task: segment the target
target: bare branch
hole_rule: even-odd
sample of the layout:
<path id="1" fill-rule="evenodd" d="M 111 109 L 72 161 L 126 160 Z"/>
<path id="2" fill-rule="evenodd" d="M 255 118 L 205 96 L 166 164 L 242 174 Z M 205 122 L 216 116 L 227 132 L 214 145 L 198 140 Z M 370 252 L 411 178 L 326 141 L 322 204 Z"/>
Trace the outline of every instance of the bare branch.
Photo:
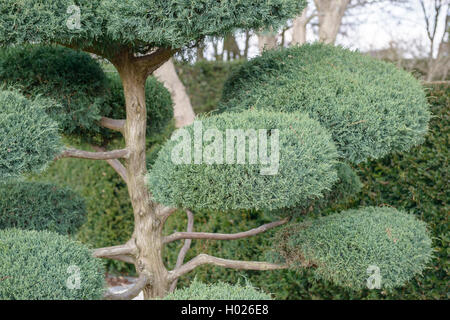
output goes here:
<path id="1" fill-rule="evenodd" d="M 136 283 L 129 289 L 124 292 L 116 294 L 109 292 L 106 293 L 104 297 L 107 300 L 130 300 L 136 297 L 148 283 L 149 279 L 145 274 L 141 274 L 138 279 Z"/>
<path id="2" fill-rule="evenodd" d="M 123 158 L 127 158 L 129 154 L 128 149 L 121 149 L 109 151 L 101 152 L 92 152 L 70 148 L 64 150 L 61 154 L 56 157 L 56 161 L 58 159 L 71 157 L 73 158 L 77 158 L 97 160 L 103 160 Z"/>
<path id="3" fill-rule="evenodd" d="M 136 247 L 130 242 L 126 243 L 128 244 L 109 247 L 94 249 L 93 252 L 93 256 L 97 258 L 101 258 L 117 260 L 122 261 L 129 263 L 134 263 L 135 261 L 134 257 L 136 253 Z"/>
<path id="4" fill-rule="evenodd" d="M 182 265 L 184 261 L 185 257 L 187 253 L 190 248 L 192 240 L 190 239 L 186 239 L 183 246 L 180 251 L 177 260 L 175 268 L 180 268 Z M 191 232 L 193 231 L 194 221 L 194 217 L 193 213 L 189 210 L 186 210 L 186 211 L 188 218 L 187 232 Z M 171 292 L 175 290 L 178 281 L 178 277 L 172 283 L 170 287 Z"/>
<path id="5" fill-rule="evenodd" d="M 100 121 L 100 125 L 106 128 L 116 131 L 123 132 L 126 121 L 121 119 L 121 120 L 112 119 L 107 117 L 102 117 Z"/>
<path id="6" fill-rule="evenodd" d="M 211 233 L 199 232 L 177 232 L 164 238 L 164 243 L 169 243 L 177 240 L 184 239 L 200 239 L 223 240 L 234 240 L 248 237 L 256 235 L 264 232 L 270 229 L 277 227 L 286 223 L 290 220 L 284 219 L 278 221 L 266 224 L 254 229 L 243 232 L 232 234 Z"/>
<path id="7" fill-rule="evenodd" d="M 151 53 L 145 55 L 134 57 L 134 59 L 140 66 L 146 70 L 148 75 L 152 73 L 173 56 L 179 49 L 163 48 L 158 48 Z"/>
<path id="8" fill-rule="evenodd" d="M 122 163 L 117 159 L 107 159 L 106 161 L 122 178 L 126 183 L 127 181 L 127 174 L 126 169 Z M 105 152 L 105 149 L 102 148 L 97 146 L 93 146 L 93 148 L 97 151 L 101 152 Z"/>
<path id="9" fill-rule="evenodd" d="M 289 268 L 285 265 L 280 265 L 267 262 L 244 261 L 234 260 L 219 258 L 205 254 L 201 254 L 199 255 L 180 267 L 169 272 L 169 281 L 172 281 L 202 265 L 207 264 L 229 268 L 241 270 L 259 270 L 263 271 L 270 270 L 276 270 Z"/>

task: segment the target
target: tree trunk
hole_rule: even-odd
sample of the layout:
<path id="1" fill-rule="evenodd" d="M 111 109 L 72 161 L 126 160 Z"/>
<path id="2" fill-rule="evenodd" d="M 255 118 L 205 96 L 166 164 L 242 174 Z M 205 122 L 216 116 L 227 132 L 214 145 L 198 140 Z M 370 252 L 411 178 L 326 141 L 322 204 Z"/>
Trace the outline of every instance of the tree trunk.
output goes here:
<path id="1" fill-rule="evenodd" d="M 186 88 L 178 77 L 172 58 L 154 72 L 154 74 L 164 85 L 168 89 L 171 94 L 174 105 L 174 112 L 175 124 L 177 128 L 193 123 L 195 116 L 189 97 L 186 92 Z"/>
<path id="2" fill-rule="evenodd" d="M 318 12 L 319 22 L 319 41 L 326 43 L 334 43 L 335 41 L 341 24 L 342 18 L 346 10 L 348 4 L 350 0 L 314 0 Z"/>
<path id="3" fill-rule="evenodd" d="M 276 47 L 276 32 L 274 32 L 272 28 L 268 31 L 258 33 L 258 42 L 259 52 L 262 53 L 264 49 L 268 50 L 273 49 Z"/>
<path id="4" fill-rule="evenodd" d="M 308 12 L 307 8 L 305 8 L 300 16 L 296 17 L 293 22 L 293 31 L 291 44 L 294 45 L 301 45 L 305 43 L 306 43 L 306 28 L 308 21 L 307 10 Z"/>
<path id="5" fill-rule="evenodd" d="M 148 73 L 137 66 L 127 53 L 115 63 L 122 80 L 126 104 L 126 121 L 124 132 L 126 147 L 129 151 L 129 156 L 126 160 L 125 165 L 127 173 L 127 180 L 128 190 L 134 213 L 134 228 L 133 239 L 137 247 L 136 270 L 139 275 L 144 274 L 150 279 L 148 284 L 143 288 L 144 299 L 162 297 L 167 293 L 170 284 L 167 278 L 168 272 L 164 265 L 162 258 L 162 230 L 164 223 L 158 215 L 158 206 L 150 200 L 150 193 L 145 183 L 145 176 L 147 172 L 146 163 L 146 124 L 145 83 Z"/>

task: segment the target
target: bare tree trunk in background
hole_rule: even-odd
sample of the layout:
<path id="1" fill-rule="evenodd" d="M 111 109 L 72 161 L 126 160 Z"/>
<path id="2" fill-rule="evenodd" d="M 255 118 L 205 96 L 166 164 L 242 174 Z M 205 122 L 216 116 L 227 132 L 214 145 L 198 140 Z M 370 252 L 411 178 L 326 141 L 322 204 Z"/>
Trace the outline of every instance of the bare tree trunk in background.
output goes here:
<path id="1" fill-rule="evenodd" d="M 249 31 L 246 31 L 245 34 L 245 44 L 243 56 L 246 60 L 248 59 L 248 55 L 250 39 L 251 35 Z"/>
<path id="2" fill-rule="evenodd" d="M 442 36 L 439 42 L 437 42 L 437 28 L 440 14 L 445 7 L 445 1 L 439 0 L 434 0 L 432 12 L 427 12 L 426 4 L 426 0 L 420 0 L 420 3 L 425 23 L 427 36 L 430 42 L 430 45 L 428 57 L 428 69 L 426 79 L 426 81 L 432 81 L 435 74 L 437 70 L 440 66 L 439 60 L 441 60 L 441 45 L 439 48 L 438 56 L 434 60 L 434 52 L 436 45 L 443 42 L 446 32 Z M 449 15 L 447 14 L 446 20 L 445 24 L 447 29 Z"/>
<path id="3" fill-rule="evenodd" d="M 227 60 L 227 61 L 231 61 L 231 60 L 240 58 L 241 57 L 241 53 L 235 37 L 234 34 L 230 34 L 224 37 L 224 44 L 223 51 L 226 52 Z"/>
<path id="4" fill-rule="evenodd" d="M 343 17 L 350 0 L 314 0 L 318 12 L 319 22 L 319 41 L 326 43 L 334 43 L 336 39 Z"/>
<path id="5" fill-rule="evenodd" d="M 293 29 L 291 45 L 300 45 L 306 43 L 306 28 L 307 24 L 310 20 L 307 15 L 307 6 L 303 11 L 301 15 L 294 19 L 293 24 Z"/>
<path id="6" fill-rule="evenodd" d="M 272 28 L 268 31 L 260 32 L 258 34 L 258 44 L 259 52 L 262 53 L 264 49 L 273 49 L 277 46 L 276 39 L 276 32 L 274 32 Z"/>
<path id="7" fill-rule="evenodd" d="M 177 128 L 183 127 L 183 126 L 191 124 L 194 120 L 195 116 L 190 100 L 185 87 L 177 75 L 175 67 L 172 59 L 170 59 L 154 72 L 157 79 L 161 81 L 171 94 L 174 105 L 174 112 L 175 124 Z"/>

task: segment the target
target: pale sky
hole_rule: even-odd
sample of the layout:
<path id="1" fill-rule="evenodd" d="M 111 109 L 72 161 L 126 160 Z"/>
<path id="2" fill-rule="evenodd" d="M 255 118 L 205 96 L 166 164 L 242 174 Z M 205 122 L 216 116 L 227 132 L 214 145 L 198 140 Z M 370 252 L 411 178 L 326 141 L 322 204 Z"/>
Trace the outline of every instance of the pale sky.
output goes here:
<path id="1" fill-rule="evenodd" d="M 422 52 L 429 49 L 429 42 L 426 33 L 425 23 L 419 0 L 410 0 L 406 2 L 409 9 L 404 5 L 396 5 L 387 1 L 383 3 L 372 4 L 358 9 L 351 9 L 344 19 L 342 29 L 346 31 L 347 35 L 338 35 L 337 43 L 349 48 L 364 51 L 381 49 L 389 47 L 391 41 L 396 42 L 404 51 L 405 58 L 419 55 L 426 56 L 428 52 Z M 439 18 L 437 33 L 440 40 L 445 28 L 445 22 L 446 14 L 449 9 L 449 4 L 450 0 L 445 0 L 446 3 Z M 257 37 L 253 36 L 250 41 L 249 59 L 259 54 Z M 312 43 L 316 39 L 310 25 L 308 25 L 307 41 Z M 237 41 L 242 50 L 244 46 L 244 39 L 238 36 Z M 434 0 L 425 0 L 429 13 Z M 285 36 L 288 44 L 291 39 L 291 31 L 287 31 Z M 358 23 L 352 27 L 345 27 L 346 22 Z M 212 49 L 210 46 L 207 51 L 207 56 L 212 54 Z M 437 52 L 437 46 L 434 51 Z"/>

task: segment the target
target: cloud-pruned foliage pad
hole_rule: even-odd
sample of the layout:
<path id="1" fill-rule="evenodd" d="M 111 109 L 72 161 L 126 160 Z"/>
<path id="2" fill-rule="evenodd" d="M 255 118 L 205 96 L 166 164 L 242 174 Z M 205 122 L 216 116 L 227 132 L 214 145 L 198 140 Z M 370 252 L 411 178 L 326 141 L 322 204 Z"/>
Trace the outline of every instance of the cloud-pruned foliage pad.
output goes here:
<path id="1" fill-rule="evenodd" d="M 302 46 L 285 49 L 266 51 L 262 56 L 245 63 L 231 75 L 225 84 L 221 104 L 221 110 L 239 110 L 251 108 L 290 112 L 304 112 L 318 121 L 331 132 L 341 155 L 351 162 L 359 163 L 369 158 L 379 158 L 393 151 L 404 151 L 422 142 L 427 129 L 430 116 L 424 91 L 419 82 L 409 73 L 399 69 L 394 65 L 339 47 L 321 44 L 307 44 Z"/>
<path id="2" fill-rule="evenodd" d="M 56 102 L 46 105 L 46 110 L 50 117 L 57 121 L 65 133 L 82 133 L 97 128 L 96 124 L 100 117 L 102 97 L 106 92 L 106 77 L 98 62 L 85 53 L 58 46 L 47 46 L 31 45 L 5 48 L 0 51 L 0 79 L 5 85 L 18 87 L 24 95 L 33 96 L 41 95 Z"/>
<path id="3" fill-rule="evenodd" d="M 172 149 L 179 143 L 179 139 L 168 141 L 160 151 L 149 175 L 149 187 L 156 201 L 168 205 L 182 208 L 227 210 L 244 209 L 276 209 L 293 206 L 307 200 L 321 195 L 323 191 L 330 189 L 338 178 L 333 166 L 336 162 L 337 152 L 329 134 L 319 123 L 305 115 L 298 114 L 294 117 L 289 114 L 251 110 L 238 115 L 226 113 L 202 119 L 203 132 L 209 129 L 216 129 L 223 134 L 224 156 L 226 147 L 225 138 L 226 129 L 256 129 L 279 129 L 279 150 L 280 158 L 278 172 L 274 175 L 261 175 L 260 169 L 267 166 L 259 163 L 250 165 L 247 156 L 245 164 L 206 164 L 194 164 L 194 152 L 191 152 L 191 164 L 175 164 L 172 160 Z M 193 138 L 194 125 L 185 127 Z M 246 149 L 248 153 L 249 139 L 246 139 Z M 204 142 L 204 147 L 208 146 L 211 142 Z M 268 145 L 269 153 L 272 148 Z"/>
<path id="4" fill-rule="evenodd" d="M 233 285 L 224 282 L 220 282 L 213 284 L 206 284 L 194 279 L 190 286 L 182 289 L 178 289 L 164 297 L 164 300 L 271 300 L 271 296 L 268 294 L 255 288 L 248 282 L 244 285 L 237 284 Z"/>
<path id="5" fill-rule="evenodd" d="M 314 266 L 316 276 L 321 279 L 331 281 L 337 285 L 357 290 L 366 288 L 367 280 L 372 273 L 368 273 L 369 266 L 375 266 L 379 268 L 381 277 L 381 288 L 389 288 L 401 286 L 414 276 L 421 273 L 431 259 L 432 252 L 431 241 L 425 223 L 417 219 L 414 215 L 405 213 L 390 207 L 364 207 L 359 209 L 353 209 L 299 224 L 288 225 L 278 232 L 273 240 L 275 250 L 271 257 L 276 261 L 281 261 L 287 263 L 293 268 L 300 268 L 304 266 Z"/>
<path id="6" fill-rule="evenodd" d="M 53 160 L 58 153 L 62 150 L 62 145 L 57 124 L 47 116 L 42 105 L 42 101 L 36 100 L 29 100 L 16 91 L 0 91 L 0 178 L 17 177 L 28 172 L 39 172 L 45 168 L 49 162 Z"/>
<path id="7" fill-rule="evenodd" d="M 125 101 L 123 88 L 119 75 L 113 72 L 104 73 L 99 63 L 88 54 L 59 46 L 51 46 L 32 45 L 26 46 L 13 47 L 0 50 L 0 80 L 7 86 L 12 86 L 28 96 L 45 98 L 44 106 L 48 115 L 57 122 L 65 134 L 74 134 L 89 142 L 105 145 L 120 134 L 99 126 L 99 121 L 102 116 L 118 119 L 125 119 Z M 161 132 L 173 118 L 173 108 L 170 93 L 155 77 L 150 77 L 146 83 L 146 102 L 148 122 L 147 129 L 147 135 L 151 136 Z"/>
<path id="8" fill-rule="evenodd" d="M 93 257 L 91 251 L 80 243 L 53 232 L 43 231 L 12 229 L 0 230 L 0 273 L 2 277 L 0 283 L 0 298 L 6 300 L 77 300 L 98 299 L 102 297 L 104 289 L 104 275 L 103 264 L 101 260 Z M 79 289 L 71 285 L 76 285 L 76 280 L 70 276 L 75 276 L 79 270 L 80 280 Z"/>
<path id="9" fill-rule="evenodd" d="M 179 48 L 208 36 L 224 36 L 237 28 L 248 29 L 258 29 L 262 27 L 272 25 L 276 26 L 301 13 L 306 1 L 302 0 L 269 0 L 238 1 L 228 0 L 221 1 L 213 0 L 111 0 L 107 1 L 93 0 L 80 0 L 75 3 L 71 0 L 0 0 L 1 15 L 0 24 L 0 44 L 20 44 L 26 42 L 42 42 L 63 43 L 85 47 L 94 47 L 98 50 L 105 51 L 111 50 L 117 44 L 133 46 L 136 51 L 144 51 L 151 47 L 170 47 Z M 67 28 L 67 21 L 74 13 L 67 13 L 68 7 L 75 4 L 79 7 L 81 28 L 77 30 Z"/>
<path id="10" fill-rule="evenodd" d="M 312 199 L 309 201 L 301 203 L 297 207 L 278 209 L 280 210 L 266 211 L 264 212 L 270 217 L 298 217 L 310 213 L 319 214 L 323 209 L 342 202 L 347 201 L 349 197 L 353 196 L 361 190 L 362 184 L 356 172 L 347 163 L 339 162 L 334 166 L 338 176 L 338 180 L 329 191 L 324 192 L 323 196 Z"/>
<path id="11" fill-rule="evenodd" d="M 78 194 L 67 188 L 60 188 L 53 184 L 40 182 L 13 181 L 0 182 L 0 229 L 16 228 L 20 229 L 37 230 L 47 230 L 56 232 L 60 234 L 75 234 L 78 229 L 86 221 L 86 209 L 84 201 Z"/>

